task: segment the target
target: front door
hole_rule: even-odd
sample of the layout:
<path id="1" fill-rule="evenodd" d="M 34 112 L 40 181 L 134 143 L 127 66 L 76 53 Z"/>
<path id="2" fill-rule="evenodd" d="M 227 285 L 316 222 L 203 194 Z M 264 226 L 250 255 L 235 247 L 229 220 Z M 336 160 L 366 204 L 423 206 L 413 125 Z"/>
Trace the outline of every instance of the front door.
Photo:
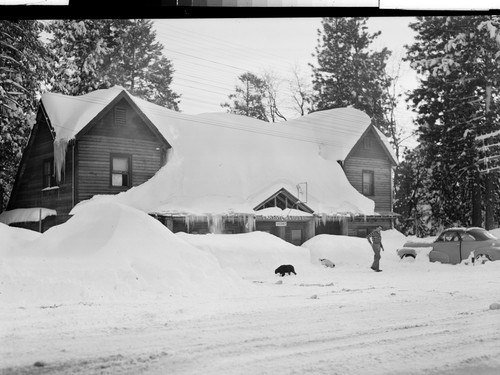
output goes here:
<path id="1" fill-rule="evenodd" d="M 289 242 L 297 246 L 299 246 L 304 242 L 303 239 L 303 230 L 301 229 L 290 229 L 287 237 L 289 237 Z"/>

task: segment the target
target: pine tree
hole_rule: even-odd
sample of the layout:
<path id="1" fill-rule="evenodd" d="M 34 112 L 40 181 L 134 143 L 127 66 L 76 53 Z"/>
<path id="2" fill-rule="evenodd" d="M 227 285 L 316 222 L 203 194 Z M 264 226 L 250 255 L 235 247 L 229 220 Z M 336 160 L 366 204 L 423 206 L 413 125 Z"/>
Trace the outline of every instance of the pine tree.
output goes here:
<path id="1" fill-rule="evenodd" d="M 384 116 L 385 109 L 391 104 L 387 94 L 387 88 L 390 84 L 390 80 L 385 71 L 386 63 L 390 53 L 386 48 L 379 52 L 370 51 L 371 44 L 381 33 L 368 34 L 366 23 L 368 18 L 326 18 L 322 20 L 322 30 L 318 30 L 318 44 L 316 48 L 317 66 L 311 65 L 314 74 L 313 87 L 316 93 L 314 99 L 314 107 L 319 110 L 341 107 L 352 106 L 367 113 L 372 118 L 373 124 L 383 131 L 387 132 Z"/>
<path id="2" fill-rule="evenodd" d="M 458 17 L 419 17 L 416 22 L 410 25 L 418 33 L 415 43 L 408 48 L 408 59 L 413 67 L 422 77 L 420 87 L 413 91 L 410 97 L 412 104 L 418 112 L 417 124 L 420 141 L 426 148 L 426 166 L 430 171 L 431 182 L 428 200 L 431 205 L 435 222 L 444 225 L 456 224 L 482 226 L 482 211 L 488 206 L 481 198 L 485 188 L 486 177 L 480 174 L 478 161 L 480 157 L 477 136 L 490 131 L 493 124 L 499 120 L 499 113 L 496 104 L 498 93 L 496 78 L 500 72 L 497 59 L 499 49 L 495 38 L 491 37 L 489 27 L 492 20 L 490 16 L 474 16 Z"/>
<path id="3" fill-rule="evenodd" d="M 179 110 L 178 105 L 181 97 L 171 89 L 174 70 L 172 63 L 162 54 L 163 46 L 157 41 L 151 20 L 142 20 L 113 19 L 109 20 L 58 20 L 53 22 L 50 29 L 52 34 L 50 48 L 60 57 L 56 70 L 56 74 L 52 82 L 55 90 L 71 95 L 80 95 L 97 89 L 106 88 L 116 85 L 122 86 L 133 94 L 151 102 L 161 105 L 174 110 Z"/>
<path id="4" fill-rule="evenodd" d="M 223 108 L 227 108 L 228 112 L 255 118 L 265 121 L 269 121 L 266 112 L 266 108 L 264 101 L 267 97 L 266 91 L 267 87 L 265 81 L 249 71 L 239 76 L 238 78 L 241 83 L 241 86 L 236 86 L 235 93 L 229 95 L 229 99 L 232 100 L 232 103 L 225 103 L 221 105 Z"/>
<path id="5" fill-rule="evenodd" d="M 394 176 L 395 191 L 394 212 L 401 215 L 398 225 L 398 230 L 407 235 L 415 235 L 421 237 L 436 234 L 433 228 L 432 221 L 429 221 L 432 215 L 431 208 L 427 194 L 429 182 L 428 170 L 425 166 L 425 157 L 426 151 L 423 145 L 420 145 L 415 148 L 406 150 L 403 160 L 399 165 Z"/>
<path id="6" fill-rule="evenodd" d="M 51 57 L 44 47 L 39 37 L 44 27 L 41 22 L 29 20 L 16 21 L 0 21 L 0 175 L 0 213 L 6 206 L 23 151 L 27 141 L 36 113 L 38 96 L 42 90 L 42 84 L 46 81 L 50 66 Z"/>

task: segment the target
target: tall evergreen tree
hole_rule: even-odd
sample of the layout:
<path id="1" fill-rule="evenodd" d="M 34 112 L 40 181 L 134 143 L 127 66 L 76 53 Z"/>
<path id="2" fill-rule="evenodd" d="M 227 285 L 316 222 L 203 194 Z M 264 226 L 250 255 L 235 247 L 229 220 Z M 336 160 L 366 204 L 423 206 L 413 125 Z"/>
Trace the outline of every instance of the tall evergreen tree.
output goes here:
<path id="1" fill-rule="evenodd" d="M 82 94 L 101 88 L 108 88 L 114 85 L 121 85 L 133 94 L 151 102 L 177 111 L 180 97 L 171 87 L 174 71 L 172 63 L 162 53 L 163 47 L 156 39 L 156 34 L 151 20 L 108 19 L 110 20 L 59 20 L 52 22 L 50 30 L 52 35 L 50 47 L 60 58 L 56 70 L 56 74 L 52 82 L 55 89 L 63 93 L 74 95 Z"/>
<path id="2" fill-rule="evenodd" d="M 322 23 L 322 29 L 318 31 L 318 44 L 316 48 L 317 66 L 311 65 L 314 74 L 313 87 L 316 93 L 314 99 L 314 107 L 319 110 L 341 107 L 352 106 L 367 113 L 378 128 L 387 134 L 387 129 L 384 114 L 387 108 L 391 103 L 387 96 L 387 88 L 390 84 L 390 80 L 385 71 L 386 63 L 390 53 L 386 48 L 379 52 L 371 51 L 370 48 L 373 41 L 379 36 L 380 32 L 372 34 L 368 33 L 366 24 L 368 18 L 357 17 L 353 18 L 323 18 Z"/>
<path id="3" fill-rule="evenodd" d="M 394 211 L 402 216 L 399 221 L 398 229 L 405 234 L 415 235 L 422 237 L 435 234 L 432 224 L 429 220 L 432 216 L 432 213 L 427 194 L 429 182 L 428 170 L 425 166 L 424 157 L 426 153 L 423 145 L 420 145 L 415 148 L 406 150 L 403 160 L 399 165 L 394 176 L 395 194 L 394 207 Z"/>
<path id="4" fill-rule="evenodd" d="M 47 75 L 50 70 L 50 57 L 39 38 L 44 27 L 41 22 L 29 20 L 15 21 L 0 21 L 0 212 L 5 209 L 23 150 L 27 142 L 36 112 L 38 96 L 42 90 L 41 85 L 47 80 Z"/>
<path id="5" fill-rule="evenodd" d="M 233 102 L 220 105 L 230 113 L 238 114 L 259 119 L 265 121 L 269 121 L 266 112 L 266 108 L 264 101 L 267 97 L 267 86 L 265 81 L 249 71 L 237 77 L 242 84 L 235 87 L 235 93 L 229 95 L 229 99 Z"/>
<path id="6" fill-rule="evenodd" d="M 478 162 L 480 157 L 477 136 L 491 130 L 494 123 L 498 123 L 500 113 L 497 108 L 498 89 L 496 85 L 496 78 L 500 72 L 498 62 L 499 48 L 488 27 L 492 20 L 490 16 L 419 17 L 411 26 L 417 33 L 416 42 L 408 48 L 408 59 L 413 67 L 421 77 L 421 84 L 409 97 L 418 114 L 417 120 L 419 137 L 426 150 L 426 166 L 430 171 L 431 183 L 429 187 L 428 200 L 431 205 L 435 221 L 442 225 L 458 224 L 482 226 L 484 222 L 482 212 L 489 205 L 481 198 L 485 188 L 486 176 L 480 175 Z"/>

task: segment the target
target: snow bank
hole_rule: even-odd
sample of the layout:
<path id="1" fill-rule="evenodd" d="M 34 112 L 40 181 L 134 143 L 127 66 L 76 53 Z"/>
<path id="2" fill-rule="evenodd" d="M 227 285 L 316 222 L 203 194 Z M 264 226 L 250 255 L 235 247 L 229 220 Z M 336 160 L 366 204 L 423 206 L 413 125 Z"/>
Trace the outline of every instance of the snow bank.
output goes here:
<path id="1" fill-rule="evenodd" d="M 373 251 L 366 238 L 362 238 L 337 235 L 330 235 L 325 234 L 318 235 L 305 242 L 302 246 L 309 249 L 312 263 L 319 264 L 319 258 L 326 258 L 330 260 L 338 266 L 351 266 L 367 268 L 373 261 Z M 406 237 L 396 230 L 382 231 L 382 241 L 385 251 L 381 252 L 382 258 L 381 262 L 400 263 L 396 251 L 405 242 Z"/>
<path id="2" fill-rule="evenodd" d="M 28 246 L 30 242 L 38 238 L 41 234 L 34 231 L 21 228 L 10 227 L 0 222 L 0 236 L 1 240 L 0 253 L 0 257 L 7 257 L 11 251 L 17 251 L 24 248 Z"/>
<path id="3" fill-rule="evenodd" d="M 488 231 L 496 237 L 500 239 L 500 228 L 496 228 Z"/>
<path id="4" fill-rule="evenodd" d="M 320 264 L 319 259 L 326 258 L 335 263 L 336 267 L 350 265 L 356 265 L 365 267 L 373 262 L 373 253 L 371 248 L 366 239 L 337 235 L 330 235 L 325 234 L 318 235 L 305 242 L 302 246 L 310 250 L 310 261 L 314 263 Z"/>
<path id="5" fill-rule="evenodd" d="M 283 264 L 293 264 L 298 274 L 305 269 L 310 269 L 309 252 L 307 249 L 293 245 L 271 234 L 257 231 L 257 232 L 238 234 L 219 234 L 197 235 L 182 233 L 177 233 L 178 237 L 204 251 L 215 256 L 223 268 L 234 270 L 240 276 L 248 279 L 274 277 L 274 270 L 279 266 Z"/>
<path id="6" fill-rule="evenodd" d="M 238 286 L 242 281 L 222 270 L 216 258 L 210 254 L 199 250 L 180 239 L 159 222 L 142 212 L 126 206 L 111 204 L 89 204 L 76 211 L 68 222 L 50 229 L 23 247 L 11 252 L 0 261 L 0 283 L 2 290 L 1 296 L 11 300 L 60 302 L 116 298 L 155 294 L 177 294 L 222 293 Z"/>

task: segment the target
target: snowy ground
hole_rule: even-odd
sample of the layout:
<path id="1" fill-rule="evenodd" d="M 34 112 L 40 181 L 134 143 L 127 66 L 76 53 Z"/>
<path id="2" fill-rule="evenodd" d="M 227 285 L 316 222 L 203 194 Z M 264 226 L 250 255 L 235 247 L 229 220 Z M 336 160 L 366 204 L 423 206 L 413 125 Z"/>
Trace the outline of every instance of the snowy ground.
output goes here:
<path id="1" fill-rule="evenodd" d="M 382 232 L 386 250 L 382 253 L 381 274 L 369 270 L 372 254 L 367 240 L 340 236 L 317 236 L 299 248 L 268 234 L 258 232 L 238 235 L 201 235 L 173 234 L 149 216 L 124 206 L 108 204 L 84 209 L 68 222 L 41 235 L 0 225 L 0 374 L 15 374 L 263 374 L 497 374 L 500 370 L 500 310 L 495 308 L 500 301 L 500 262 L 474 266 L 433 264 L 423 259 L 410 263 L 399 261 L 394 252 L 406 239 L 395 231 Z M 294 264 L 297 274 L 281 278 L 273 273 L 279 264 Z M 321 256 L 336 262 L 336 268 L 323 268 L 318 261 Z"/>

